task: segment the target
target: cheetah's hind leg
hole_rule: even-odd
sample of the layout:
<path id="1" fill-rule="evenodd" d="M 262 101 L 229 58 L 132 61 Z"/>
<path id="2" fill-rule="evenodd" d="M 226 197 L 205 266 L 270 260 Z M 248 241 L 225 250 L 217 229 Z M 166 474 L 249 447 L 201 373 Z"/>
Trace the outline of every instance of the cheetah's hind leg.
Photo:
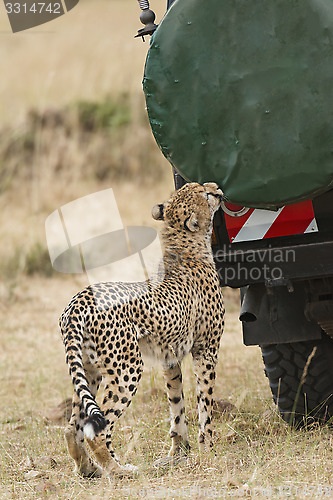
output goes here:
<path id="1" fill-rule="evenodd" d="M 75 472 L 84 477 L 90 478 L 93 477 L 100 477 L 102 474 L 102 469 L 96 465 L 89 455 L 88 451 L 85 445 L 84 432 L 84 427 L 86 420 L 86 415 L 84 411 L 83 406 L 76 392 L 74 391 L 72 406 L 72 413 L 70 421 L 65 431 L 65 436 L 69 453 L 75 463 Z M 96 367 L 92 365 L 85 355 L 83 358 L 83 365 L 86 378 L 92 394 L 95 398 L 102 378 Z"/>
<path id="2" fill-rule="evenodd" d="M 142 373 L 143 365 L 141 354 L 136 343 L 133 343 L 132 349 L 130 353 L 131 357 L 131 365 L 128 371 L 123 368 L 122 363 L 114 361 L 111 369 L 111 365 L 108 361 L 104 362 L 107 370 L 104 373 L 104 393 L 101 408 L 105 417 L 107 424 L 104 430 L 92 439 L 86 439 L 97 460 L 107 474 L 119 476 L 131 476 L 137 472 L 138 468 L 130 464 L 121 465 L 112 447 L 111 435 L 115 424 L 124 413 L 130 404 L 133 396 L 135 395 Z"/>
<path id="3" fill-rule="evenodd" d="M 75 391 L 74 393 L 72 406 L 73 404 L 71 419 L 65 431 L 65 436 L 67 443 L 68 451 L 75 463 L 75 467 L 74 472 L 84 477 L 90 478 L 93 477 L 101 477 L 102 473 L 102 469 L 93 462 L 87 451 L 84 440 L 84 432 L 83 430 L 85 418 L 85 414 L 83 410 L 82 405 Z"/>

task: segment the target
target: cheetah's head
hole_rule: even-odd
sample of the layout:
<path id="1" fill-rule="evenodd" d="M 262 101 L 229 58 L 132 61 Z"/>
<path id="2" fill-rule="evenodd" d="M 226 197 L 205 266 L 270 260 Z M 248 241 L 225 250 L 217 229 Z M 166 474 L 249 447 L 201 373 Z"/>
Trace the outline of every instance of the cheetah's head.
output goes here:
<path id="1" fill-rule="evenodd" d="M 206 233 L 211 229 L 212 221 L 214 214 L 219 207 L 222 200 L 223 194 L 216 183 L 206 183 L 202 185 L 195 183 L 188 183 L 174 193 L 168 201 L 163 204 L 155 205 L 152 210 L 152 217 L 157 220 L 162 220 L 169 226 L 180 231 L 201 232 Z"/>

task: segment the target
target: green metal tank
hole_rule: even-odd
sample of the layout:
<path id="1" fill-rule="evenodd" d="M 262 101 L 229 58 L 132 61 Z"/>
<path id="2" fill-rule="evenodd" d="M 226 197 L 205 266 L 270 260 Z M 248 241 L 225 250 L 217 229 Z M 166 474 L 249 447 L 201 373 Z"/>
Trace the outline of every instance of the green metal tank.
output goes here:
<path id="1" fill-rule="evenodd" d="M 182 176 L 188 180 L 200 182 L 215 181 L 221 186 L 227 199 L 237 204 L 252 207 L 271 208 L 309 199 L 333 186 L 333 0 L 176 0 L 152 37 L 143 82 L 149 118 L 154 136 L 164 155 Z"/>

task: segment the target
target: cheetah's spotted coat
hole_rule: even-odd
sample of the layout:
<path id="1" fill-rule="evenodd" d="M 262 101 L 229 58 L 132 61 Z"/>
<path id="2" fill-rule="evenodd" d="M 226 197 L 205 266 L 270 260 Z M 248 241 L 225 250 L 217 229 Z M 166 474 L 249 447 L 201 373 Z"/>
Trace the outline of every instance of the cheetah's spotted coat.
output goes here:
<path id="1" fill-rule="evenodd" d="M 90 286 L 74 296 L 60 318 L 60 324 L 66 351 L 66 359 L 74 385 L 73 410 L 66 434 L 69 452 L 76 464 L 76 470 L 84 476 L 99 475 L 102 469 L 108 473 L 123 475 L 134 470 L 133 466 L 120 464 L 112 448 L 111 435 L 114 424 L 126 410 L 136 392 L 143 368 L 142 355 L 153 357 L 161 362 L 170 404 L 172 445 L 169 455 L 174 457 L 189 448 L 183 398 L 181 364 L 184 357 L 191 352 L 197 383 L 197 394 L 199 414 L 199 444 L 211 443 L 212 396 L 219 345 L 224 323 L 224 311 L 221 290 L 211 251 L 212 218 L 220 204 L 222 193 L 214 183 L 200 184 L 191 183 L 176 191 L 166 203 L 153 207 L 152 217 L 165 221 L 162 234 L 164 274 L 159 283 L 102 283 Z M 105 388 L 101 408 L 96 404 L 95 397 L 102 379 Z M 101 468 L 90 458 L 85 445 L 84 435 Z"/>

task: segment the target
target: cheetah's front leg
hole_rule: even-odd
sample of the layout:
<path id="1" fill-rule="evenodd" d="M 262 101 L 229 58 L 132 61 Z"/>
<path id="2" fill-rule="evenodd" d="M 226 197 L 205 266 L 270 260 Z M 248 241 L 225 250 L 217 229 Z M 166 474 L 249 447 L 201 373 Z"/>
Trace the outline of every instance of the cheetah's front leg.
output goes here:
<path id="1" fill-rule="evenodd" d="M 213 393 L 215 382 L 215 372 L 216 362 L 209 356 L 198 356 L 193 355 L 193 366 L 197 381 L 197 398 L 199 414 L 199 446 L 202 451 L 205 449 L 211 448 L 213 444 L 212 439 L 213 430 L 212 429 L 212 417 Z"/>
<path id="2" fill-rule="evenodd" d="M 170 434 L 172 441 L 172 445 L 168 456 L 177 456 L 188 451 L 190 447 L 188 442 L 187 433 L 187 427 L 185 419 L 185 414 L 183 390 L 181 367 L 179 363 L 171 367 L 163 367 L 163 374 L 166 384 L 166 388 L 170 406 L 171 418 L 171 425 Z"/>

